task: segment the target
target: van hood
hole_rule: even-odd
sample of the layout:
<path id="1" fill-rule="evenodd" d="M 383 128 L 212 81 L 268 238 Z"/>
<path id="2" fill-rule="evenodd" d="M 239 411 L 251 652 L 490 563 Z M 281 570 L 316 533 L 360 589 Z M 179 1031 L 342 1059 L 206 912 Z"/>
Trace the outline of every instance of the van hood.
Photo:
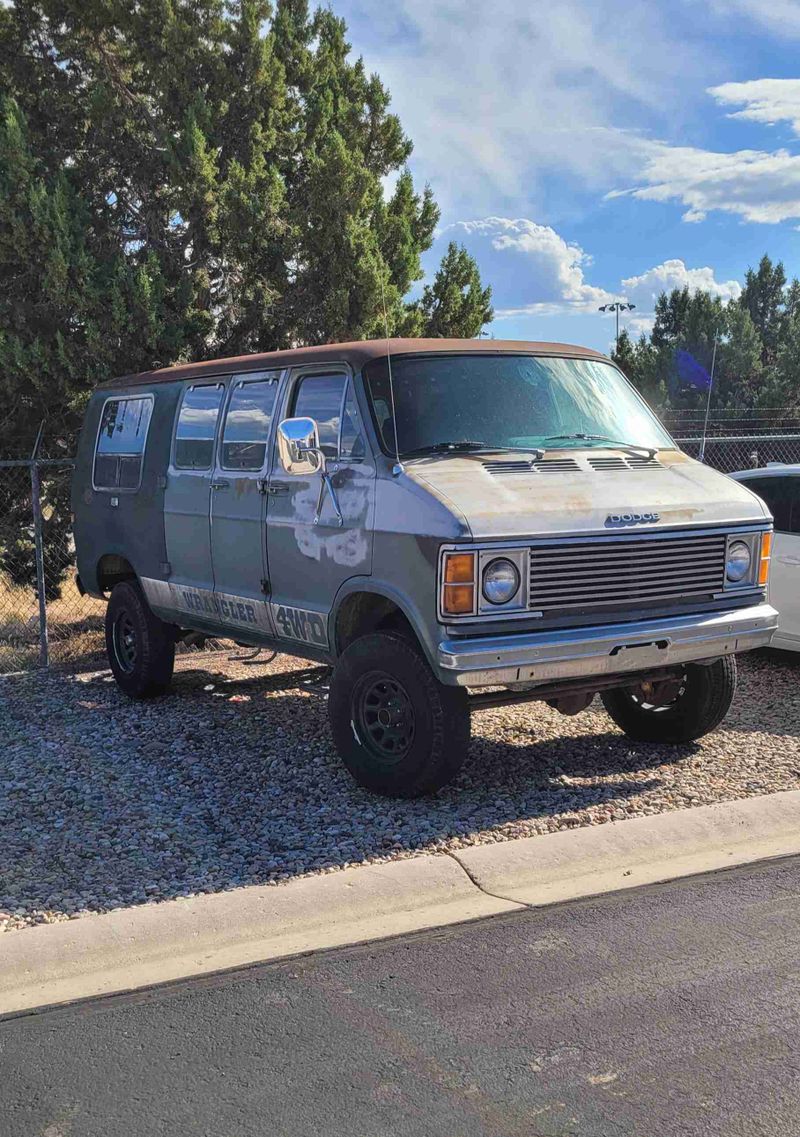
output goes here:
<path id="1" fill-rule="evenodd" d="M 465 520 L 473 539 L 515 538 L 600 532 L 625 528 L 672 528 L 689 525 L 720 525 L 763 521 L 770 517 L 760 499 L 737 482 L 675 450 L 660 451 L 650 463 L 613 448 L 590 448 L 551 450 L 534 465 L 524 453 L 499 452 L 426 457 L 405 463 L 405 474 Z"/>

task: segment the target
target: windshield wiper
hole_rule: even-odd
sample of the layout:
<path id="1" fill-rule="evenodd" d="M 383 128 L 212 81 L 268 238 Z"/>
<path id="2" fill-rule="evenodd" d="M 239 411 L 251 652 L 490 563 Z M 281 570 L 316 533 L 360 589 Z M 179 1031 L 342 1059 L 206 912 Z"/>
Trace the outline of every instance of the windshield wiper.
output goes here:
<path id="1" fill-rule="evenodd" d="M 583 441 L 595 441 L 605 443 L 612 447 L 635 455 L 646 454 L 649 459 L 654 458 L 657 453 L 657 448 L 620 441 L 603 435 L 578 432 L 576 433 L 549 436 L 543 441 L 550 442 L 578 440 Z"/>
<path id="2" fill-rule="evenodd" d="M 402 454 L 403 458 L 430 454 L 465 453 L 477 453 L 498 451 L 531 454 L 534 460 L 540 459 L 545 452 L 539 447 L 517 447 L 489 444 L 484 442 L 465 440 L 447 442 L 438 442 L 415 448 Z"/>

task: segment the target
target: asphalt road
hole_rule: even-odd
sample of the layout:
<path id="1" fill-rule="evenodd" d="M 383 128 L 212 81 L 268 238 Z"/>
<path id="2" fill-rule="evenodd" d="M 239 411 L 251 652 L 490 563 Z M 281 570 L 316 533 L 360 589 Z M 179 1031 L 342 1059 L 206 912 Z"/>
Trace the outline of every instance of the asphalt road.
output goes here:
<path id="1" fill-rule="evenodd" d="M 797 1135 L 800 1130 L 800 858 L 702 877 L 334 952 L 0 1021 L 0 1131 L 4 1137 L 285 1137 L 473 1137 L 560 1137 Z"/>

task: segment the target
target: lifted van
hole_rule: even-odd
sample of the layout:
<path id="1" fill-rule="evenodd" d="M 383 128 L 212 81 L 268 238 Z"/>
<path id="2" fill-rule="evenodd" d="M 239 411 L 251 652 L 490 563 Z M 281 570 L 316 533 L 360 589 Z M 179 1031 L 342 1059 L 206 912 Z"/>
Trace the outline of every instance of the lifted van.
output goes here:
<path id="1" fill-rule="evenodd" d="M 434 791 L 457 774 L 468 747 L 471 709 L 541 699 L 565 714 L 579 713 L 599 692 L 609 715 L 637 741 L 688 742 L 716 728 L 735 693 L 735 653 L 769 644 L 778 616 L 765 600 L 773 524 L 764 504 L 746 488 L 685 456 L 611 361 L 592 350 L 555 344 L 461 340 L 393 340 L 331 345 L 178 366 L 114 380 L 95 392 L 86 411 L 74 480 L 75 535 L 80 583 L 91 596 L 107 597 L 106 636 L 110 666 L 121 690 L 138 699 L 168 690 L 177 640 L 220 635 L 333 665 L 328 708 L 333 738 L 344 763 L 361 785 L 385 794 L 410 797 Z"/>

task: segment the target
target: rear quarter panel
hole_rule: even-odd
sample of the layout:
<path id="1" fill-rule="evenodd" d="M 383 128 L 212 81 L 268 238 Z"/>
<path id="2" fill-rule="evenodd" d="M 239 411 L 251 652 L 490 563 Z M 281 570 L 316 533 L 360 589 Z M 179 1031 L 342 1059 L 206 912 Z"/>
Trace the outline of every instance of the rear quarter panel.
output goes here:
<path id="1" fill-rule="evenodd" d="M 79 441 L 72 493 L 77 564 L 82 583 L 89 593 L 101 595 L 97 572 L 100 559 L 109 553 L 128 559 L 139 577 L 161 578 L 164 574 L 161 567 L 167 559 L 164 529 L 164 478 L 167 468 L 171 443 L 173 423 L 181 386 L 176 383 L 137 387 L 129 392 L 124 387 L 100 390 L 94 393 L 87 408 Z M 109 397 L 126 396 L 153 395 L 154 403 L 145 449 L 141 485 L 136 492 L 93 490 L 92 477 L 95 444 L 103 406 Z"/>

